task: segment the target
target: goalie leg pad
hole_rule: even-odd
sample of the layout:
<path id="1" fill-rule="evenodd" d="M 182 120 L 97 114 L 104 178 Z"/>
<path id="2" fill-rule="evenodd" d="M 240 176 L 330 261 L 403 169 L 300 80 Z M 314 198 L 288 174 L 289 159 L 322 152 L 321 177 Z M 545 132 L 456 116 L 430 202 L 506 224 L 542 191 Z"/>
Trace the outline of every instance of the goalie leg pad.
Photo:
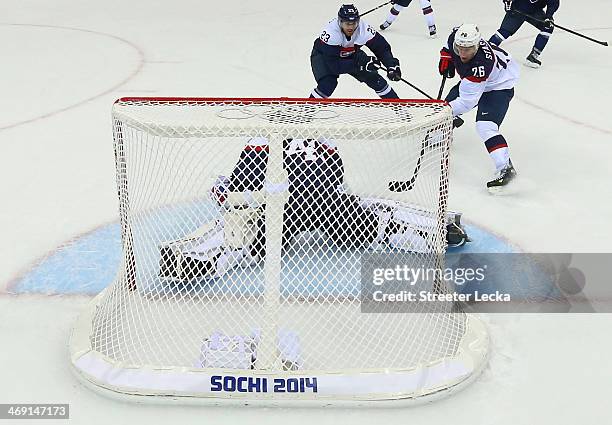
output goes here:
<path id="1" fill-rule="evenodd" d="M 263 214 L 263 208 L 251 208 L 246 205 L 241 207 L 233 207 L 224 214 L 224 231 L 225 245 L 231 249 L 240 249 L 252 245 L 255 241 L 258 234 L 258 223 Z"/>
<path id="2" fill-rule="evenodd" d="M 232 207 L 224 213 L 223 219 L 208 223 L 193 233 L 181 239 L 163 243 L 160 247 L 160 276 L 178 280 L 189 280 L 195 278 L 213 278 L 222 276 L 235 267 L 252 265 L 258 261 L 259 250 L 254 251 L 253 247 L 258 245 L 257 239 L 264 237 L 261 229 L 262 223 L 263 208 L 238 208 Z"/>

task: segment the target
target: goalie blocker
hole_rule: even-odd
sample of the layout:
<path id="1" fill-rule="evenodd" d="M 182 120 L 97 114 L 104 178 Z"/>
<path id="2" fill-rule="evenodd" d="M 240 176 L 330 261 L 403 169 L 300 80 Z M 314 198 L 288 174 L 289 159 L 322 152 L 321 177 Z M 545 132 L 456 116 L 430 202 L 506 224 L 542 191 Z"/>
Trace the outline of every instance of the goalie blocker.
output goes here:
<path id="1" fill-rule="evenodd" d="M 436 221 L 423 211 L 399 202 L 358 196 L 347 192 L 344 187 L 344 166 L 332 140 L 322 139 L 288 139 L 284 141 L 283 165 L 288 177 L 289 195 L 284 210 L 282 247 L 286 250 L 324 234 L 340 248 L 370 248 L 385 247 L 412 252 L 427 252 L 436 231 Z M 252 267 L 265 257 L 265 191 L 264 186 L 268 156 L 268 141 L 263 138 L 252 138 L 247 143 L 230 177 L 219 176 L 210 191 L 211 199 L 219 205 L 221 218 L 206 223 L 194 232 L 182 238 L 162 243 L 159 276 L 181 281 L 197 278 L 216 278 L 237 267 Z M 448 212 L 446 222 L 448 246 L 461 246 L 470 241 L 461 222 L 461 213 Z"/>

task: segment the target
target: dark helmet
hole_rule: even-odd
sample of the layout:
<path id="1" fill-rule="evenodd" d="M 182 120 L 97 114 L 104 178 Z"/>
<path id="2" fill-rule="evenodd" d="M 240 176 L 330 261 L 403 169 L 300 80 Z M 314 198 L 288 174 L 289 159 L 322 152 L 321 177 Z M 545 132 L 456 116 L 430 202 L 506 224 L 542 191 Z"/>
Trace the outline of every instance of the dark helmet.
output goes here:
<path id="1" fill-rule="evenodd" d="M 352 4 L 343 4 L 340 8 L 338 12 L 338 18 L 340 22 L 346 21 L 351 22 L 359 22 L 359 13 L 356 7 Z"/>

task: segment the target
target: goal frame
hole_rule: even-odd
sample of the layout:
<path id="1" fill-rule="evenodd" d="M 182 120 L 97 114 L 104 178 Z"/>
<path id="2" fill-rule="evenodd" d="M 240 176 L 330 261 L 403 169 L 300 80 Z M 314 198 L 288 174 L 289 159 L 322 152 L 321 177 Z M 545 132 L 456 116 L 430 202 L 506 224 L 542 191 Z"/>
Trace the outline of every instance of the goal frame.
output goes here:
<path id="1" fill-rule="evenodd" d="M 158 401 L 171 399 L 184 403 L 254 403 L 268 405 L 301 404 L 344 405 L 382 405 L 386 403 L 427 401 L 447 395 L 463 387 L 477 377 L 486 364 L 490 345 L 489 337 L 483 322 L 476 315 L 466 314 L 466 333 L 462 336 L 456 355 L 408 369 L 390 371 L 383 369 L 361 370 L 347 370 L 343 373 L 318 371 L 315 376 L 311 372 L 220 369 L 206 369 L 123 364 L 93 350 L 90 338 L 96 305 L 107 294 L 105 290 L 92 300 L 86 311 L 80 315 L 72 331 L 69 344 L 72 368 L 76 375 L 91 387 L 119 398 L 135 396 L 140 400 Z M 349 99 L 270 98 L 157 97 L 123 97 L 114 102 L 152 102 L 161 104 L 223 102 L 229 104 L 267 103 L 326 104 L 436 104 L 449 105 L 446 101 L 398 99 Z M 121 122 L 116 123 L 114 136 L 118 192 L 120 203 L 120 223 L 122 232 L 123 264 L 129 291 L 137 290 L 135 263 L 131 240 L 132 236 L 125 209 L 131 204 L 126 188 L 127 176 L 125 160 L 122 156 L 124 142 Z M 211 390 L 211 383 L 219 377 L 230 382 L 253 382 L 272 387 L 277 383 L 281 385 L 316 378 L 319 386 L 326 390 L 317 394 L 301 393 L 286 393 L 281 396 L 274 392 L 244 392 L 240 391 L 219 393 Z M 275 286 L 273 276 L 277 271 L 267 269 L 266 274 L 272 279 L 271 288 Z M 268 298 L 278 296 L 278 291 L 265 291 Z M 275 210 L 284 205 L 281 193 Z M 268 240 L 278 240 L 280 229 L 276 228 L 276 235 Z M 446 197 L 443 205 L 437 205 L 440 210 L 446 211 Z M 280 161 L 271 159 L 270 164 Z"/>

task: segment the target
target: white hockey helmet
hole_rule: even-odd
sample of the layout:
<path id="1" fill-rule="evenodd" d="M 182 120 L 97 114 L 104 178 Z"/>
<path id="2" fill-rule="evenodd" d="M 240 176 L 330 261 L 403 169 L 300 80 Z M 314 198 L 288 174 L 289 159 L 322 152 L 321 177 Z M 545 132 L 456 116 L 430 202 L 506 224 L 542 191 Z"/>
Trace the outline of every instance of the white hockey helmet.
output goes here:
<path id="1" fill-rule="evenodd" d="M 455 34 L 454 46 L 470 48 L 469 47 L 479 46 L 478 45 L 482 37 L 479 28 L 474 24 L 462 24 L 457 30 Z"/>

